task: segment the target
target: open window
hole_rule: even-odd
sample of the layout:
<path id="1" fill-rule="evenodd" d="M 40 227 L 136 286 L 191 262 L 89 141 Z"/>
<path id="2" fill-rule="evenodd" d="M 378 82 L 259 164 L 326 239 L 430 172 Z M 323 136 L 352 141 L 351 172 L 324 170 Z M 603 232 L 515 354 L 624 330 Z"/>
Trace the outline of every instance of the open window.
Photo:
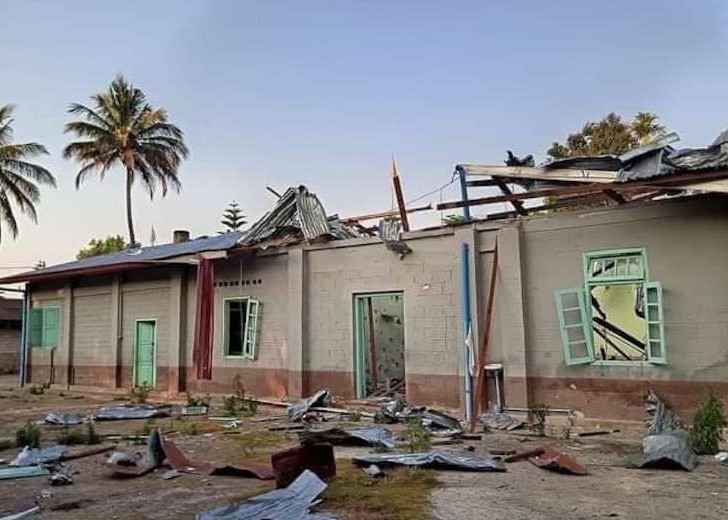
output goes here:
<path id="1" fill-rule="evenodd" d="M 658 282 L 650 281 L 646 255 L 644 249 L 626 249 L 626 250 L 590 252 L 584 255 L 584 286 L 570 289 L 556 291 L 556 305 L 561 332 L 565 360 L 567 365 L 586 364 L 596 361 L 628 363 L 635 362 L 647 362 L 655 364 L 666 364 L 664 325 L 664 315 L 661 286 Z"/>
<path id="2" fill-rule="evenodd" d="M 260 302 L 254 298 L 243 297 L 224 299 L 224 325 L 223 329 L 224 339 L 223 343 L 225 356 L 238 357 L 252 360 L 257 358 L 258 332 L 260 309 Z"/>
<path id="3" fill-rule="evenodd" d="M 55 306 L 51 307 L 42 307 L 30 309 L 28 313 L 27 338 L 28 347 L 45 348 L 53 349 L 58 347 L 60 332 L 60 307 Z"/>

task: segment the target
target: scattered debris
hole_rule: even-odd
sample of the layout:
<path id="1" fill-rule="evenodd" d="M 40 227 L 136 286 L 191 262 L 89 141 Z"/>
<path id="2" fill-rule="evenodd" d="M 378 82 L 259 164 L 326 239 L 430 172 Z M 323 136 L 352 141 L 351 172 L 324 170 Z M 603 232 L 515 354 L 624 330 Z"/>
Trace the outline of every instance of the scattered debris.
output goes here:
<path id="1" fill-rule="evenodd" d="M 662 399 L 657 394 L 650 390 L 647 395 L 646 400 L 646 409 L 648 416 L 647 425 L 648 423 L 647 435 L 653 435 L 674 432 L 680 429 L 681 423 L 679 417 L 670 409 L 666 405 Z"/>
<path id="2" fill-rule="evenodd" d="M 697 464 L 697 459 L 695 454 L 692 449 L 684 432 L 675 431 L 670 433 L 646 436 L 643 441 L 643 448 L 644 454 L 636 463 L 637 467 L 644 468 L 675 469 L 683 469 L 689 471 L 693 471 Z"/>
<path id="3" fill-rule="evenodd" d="M 576 434 L 579 437 L 583 437 L 598 436 L 611 434 L 620 432 L 620 429 L 613 429 L 609 430 L 594 430 L 581 432 Z"/>
<path id="4" fill-rule="evenodd" d="M 503 460 L 507 463 L 511 463 L 520 461 L 528 459 L 542 455 L 544 452 L 544 448 L 540 447 L 536 449 L 515 453 L 508 456 Z"/>
<path id="5" fill-rule="evenodd" d="M 377 454 L 355 457 L 351 461 L 358 465 L 368 465 L 375 464 L 381 467 L 399 465 L 412 466 L 439 469 L 456 469 L 470 471 L 506 471 L 505 466 L 501 459 L 488 456 L 476 456 L 469 453 L 462 453 L 439 450 L 430 450 L 432 451 L 421 453 L 397 454 Z"/>
<path id="6" fill-rule="evenodd" d="M 0 520 L 21 520 L 25 518 L 28 518 L 35 515 L 40 513 L 40 509 L 39 505 L 21 512 L 1 517 Z"/>
<path id="7" fill-rule="evenodd" d="M 139 464 L 143 461 L 140 453 L 129 453 L 117 451 L 113 452 L 106 462 L 107 466 L 112 469 L 112 476 L 119 478 L 138 477 L 146 474 L 152 471 L 161 465 L 165 457 L 165 453 L 162 447 L 161 438 L 158 429 L 151 432 L 147 441 L 147 453 L 143 464 Z"/>
<path id="8" fill-rule="evenodd" d="M 722 464 L 728 464 L 728 452 L 718 452 L 714 457 L 716 461 Z"/>
<path id="9" fill-rule="evenodd" d="M 0 480 L 23 478 L 43 476 L 47 476 L 50 475 L 50 471 L 40 464 L 36 466 L 14 467 L 0 469 Z"/>
<path id="10" fill-rule="evenodd" d="M 336 475 L 336 464 L 332 445 L 327 443 L 307 444 L 272 453 L 271 462 L 275 475 L 277 487 L 281 488 L 286 486 L 305 470 L 310 470 L 323 479 L 331 478 Z"/>
<path id="11" fill-rule="evenodd" d="M 301 421 L 304 417 L 311 407 L 329 407 L 332 402 L 332 396 L 329 390 L 320 390 L 314 394 L 314 395 L 302 400 L 295 404 L 291 405 L 286 409 L 290 420 L 296 422 Z"/>
<path id="12" fill-rule="evenodd" d="M 529 461 L 540 468 L 562 473 L 567 473 L 577 475 L 587 475 L 587 469 L 574 459 L 557 450 L 551 446 L 544 446 L 541 453 L 530 458 Z"/>
<path id="13" fill-rule="evenodd" d="M 45 423 L 62 426 L 66 426 L 79 425 L 83 423 L 83 418 L 81 415 L 73 413 L 65 413 L 49 412 L 44 419 Z"/>
<path id="14" fill-rule="evenodd" d="M 178 477 L 182 474 L 177 470 L 175 469 L 171 469 L 163 473 L 160 478 L 163 480 L 170 480 Z"/>
<path id="15" fill-rule="evenodd" d="M 380 427 L 372 427 L 350 430 L 344 430 L 336 428 L 320 431 L 308 431 L 299 433 L 299 438 L 302 443 L 314 443 L 327 442 L 333 445 L 362 446 L 378 446 L 390 449 L 394 449 L 395 445 L 395 439 L 393 434 L 390 430 Z"/>
<path id="16" fill-rule="evenodd" d="M 503 430 L 510 431 L 524 427 L 523 426 L 523 421 L 515 419 L 505 413 L 487 413 L 482 415 L 481 419 L 485 430 Z"/>
<path id="17" fill-rule="evenodd" d="M 94 448 L 89 449 L 81 452 L 70 454 L 64 454 L 60 460 L 63 461 L 73 460 L 95 455 L 105 453 L 114 449 L 113 445 L 109 446 L 102 446 Z"/>
<path id="18" fill-rule="evenodd" d="M 9 466 L 33 466 L 45 463 L 54 462 L 62 458 L 68 449 L 67 446 L 61 445 L 56 445 L 43 448 L 37 448 L 29 449 L 26 445 L 15 459 L 10 462 Z"/>
<path id="19" fill-rule="evenodd" d="M 386 476 L 384 472 L 376 464 L 372 464 L 362 469 L 366 474 L 373 478 L 382 478 Z"/>
<path id="20" fill-rule="evenodd" d="M 179 472 L 193 474 L 216 475 L 236 476 L 268 480 L 274 477 L 273 469 L 269 465 L 250 463 L 242 466 L 224 465 L 217 466 L 207 462 L 196 462 L 190 461 L 178 447 L 171 441 L 162 437 L 161 440 L 162 448 L 166 456 L 166 463 Z"/>
<path id="21" fill-rule="evenodd" d="M 434 409 L 426 409 L 420 413 L 422 424 L 424 426 L 431 429 L 433 435 L 446 436 L 459 434 L 464 431 L 459 420 L 452 416 Z"/>
<path id="22" fill-rule="evenodd" d="M 120 420 L 143 419 L 166 417 L 172 416 L 172 405 L 136 404 L 138 405 L 118 405 L 102 407 L 95 416 L 96 420 Z"/>
<path id="23" fill-rule="evenodd" d="M 310 509 L 318 497 L 328 486 L 312 471 L 304 470 L 286 489 L 277 489 L 250 499 L 241 503 L 217 508 L 202 512 L 197 516 L 198 520 L 236 520 L 240 519 L 253 520 L 265 520 L 274 518 L 278 520 L 335 520 L 334 516 L 323 514 L 310 514 Z"/>
<path id="24" fill-rule="evenodd" d="M 53 486 L 62 486 L 69 485 L 73 484 L 73 479 L 68 475 L 64 473 L 54 473 L 49 479 L 49 483 Z"/>

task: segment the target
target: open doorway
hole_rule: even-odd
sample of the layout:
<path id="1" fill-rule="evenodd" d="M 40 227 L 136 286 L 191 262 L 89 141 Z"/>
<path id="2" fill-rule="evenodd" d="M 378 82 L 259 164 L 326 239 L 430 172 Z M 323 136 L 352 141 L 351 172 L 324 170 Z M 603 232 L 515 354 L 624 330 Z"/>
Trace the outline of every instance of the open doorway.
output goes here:
<path id="1" fill-rule="evenodd" d="M 361 398 L 370 396 L 383 395 L 392 392 L 405 393 L 404 321 L 404 296 L 402 292 L 377 293 L 359 294 L 354 296 L 355 334 L 355 358 L 356 390 L 357 396 Z"/>

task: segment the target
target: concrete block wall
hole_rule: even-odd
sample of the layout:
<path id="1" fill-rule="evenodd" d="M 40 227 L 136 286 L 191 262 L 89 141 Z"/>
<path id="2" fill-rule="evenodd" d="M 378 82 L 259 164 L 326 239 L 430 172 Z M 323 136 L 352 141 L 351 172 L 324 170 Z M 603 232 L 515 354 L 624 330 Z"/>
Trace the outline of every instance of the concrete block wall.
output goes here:
<path id="1" fill-rule="evenodd" d="M 524 300 L 528 337 L 528 382 L 531 402 L 544 402 L 552 406 L 573 407 L 591 416 L 639 419 L 643 417 L 643 397 L 648 388 L 655 389 L 689 418 L 710 387 L 728 397 L 728 279 L 725 275 L 725 267 L 728 263 L 728 210 L 720 199 L 701 198 L 669 201 L 614 211 L 596 211 L 525 221 L 523 226 L 524 272 Z M 664 291 L 665 331 L 668 361 L 666 367 L 637 362 L 627 366 L 592 365 L 568 366 L 564 363 L 553 294 L 555 290 L 583 285 L 582 253 L 592 250 L 625 248 L 646 247 L 650 279 L 661 282 Z"/>
<path id="2" fill-rule="evenodd" d="M 326 386 L 343 395 L 352 396 L 354 389 L 354 327 L 353 298 L 356 293 L 399 291 L 404 292 L 405 365 L 408 396 L 413 402 L 439 403 L 454 406 L 460 405 L 463 336 L 460 315 L 460 243 L 464 239 L 451 230 L 441 230 L 438 235 L 408 240 L 413 252 L 401 260 L 378 240 L 368 242 L 357 241 L 349 247 L 344 244 L 331 244 L 327 247 L 307 249 L 307 268 L 308 352 L 306 368 L 310 390 Z"/>
<path id="3" fill-rule="evenodd" d="M 0 329 L 0 374 L 5 373 L 16 373 L 18 370 L 20 341 L 22 332 L 18 329 Z"/>

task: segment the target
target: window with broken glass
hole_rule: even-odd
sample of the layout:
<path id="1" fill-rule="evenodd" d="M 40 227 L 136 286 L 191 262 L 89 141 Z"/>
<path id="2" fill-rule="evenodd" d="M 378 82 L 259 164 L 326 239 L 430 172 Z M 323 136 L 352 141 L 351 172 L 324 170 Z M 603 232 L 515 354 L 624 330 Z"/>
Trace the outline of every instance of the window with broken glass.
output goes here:
<path id="1" fill-rule="evenodd" d="M 239 357 L 251 360 L 257 358 L 258 329 L 260 306 L 260 301 L 247 297 L 224 299 L 223 343 L 225 355 L 231 357 Z"/>
<path id="2" fill-rule="evenodd" d="M 640 363 L 666 364 L 666 357 L 664 339 L 664 316 L 661 284 L 650 280 L 645 249 L 623 249 L 617 250 L 588 252 L 584 256 L 584 286 L 555 291 L 555 297 L 566 365 L 575 365 L 597 362 Z"/>

